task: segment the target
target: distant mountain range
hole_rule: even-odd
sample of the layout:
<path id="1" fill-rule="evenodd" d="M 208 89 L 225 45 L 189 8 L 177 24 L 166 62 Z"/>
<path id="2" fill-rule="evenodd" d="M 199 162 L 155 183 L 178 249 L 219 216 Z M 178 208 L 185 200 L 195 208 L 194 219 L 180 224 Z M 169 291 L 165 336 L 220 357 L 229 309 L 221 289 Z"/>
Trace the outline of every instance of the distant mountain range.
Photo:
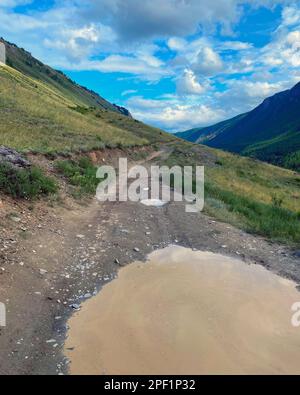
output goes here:
<path id="1" fill-rule="evenodd" d="M 278 165 L 290 168 L 296 170 L 300 171 L 300 83 L 299 83 L 291 89 L 277 94 L 267 99 L 255 109 L 249 112 L 209 127 L 201 128 L 197 128 L 176 134 L 177 136 L 190 141 L 233 152 L 252 157 Z"/>

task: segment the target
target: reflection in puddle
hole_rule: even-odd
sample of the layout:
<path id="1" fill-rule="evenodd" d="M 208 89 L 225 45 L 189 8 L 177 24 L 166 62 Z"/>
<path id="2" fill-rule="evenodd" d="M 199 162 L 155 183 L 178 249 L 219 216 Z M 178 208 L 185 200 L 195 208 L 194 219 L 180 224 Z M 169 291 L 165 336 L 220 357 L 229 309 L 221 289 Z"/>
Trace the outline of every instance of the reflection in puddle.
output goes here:
<path id="1" fill-rule="evenodd" d="M 291 325 L 291 307 L 293 303 L 300 300 L 300 296 L 293 283 L 277 276 L 259 266 L 251 265 L 220 255 L 193 251 L 177 246 L 168 248 L 151 254 L 147 263 L 135 263 L 120 270 L 118 279 L 105 286 L 98 296 L 84 303 L 82 310 L 74 315 L 69 322 L 70 328 L 66 349 L 75 348 L 65 353 L 71 360 L 71 374 L 78 374 L 275 374 L 300 373 L 300 330 Z"/>

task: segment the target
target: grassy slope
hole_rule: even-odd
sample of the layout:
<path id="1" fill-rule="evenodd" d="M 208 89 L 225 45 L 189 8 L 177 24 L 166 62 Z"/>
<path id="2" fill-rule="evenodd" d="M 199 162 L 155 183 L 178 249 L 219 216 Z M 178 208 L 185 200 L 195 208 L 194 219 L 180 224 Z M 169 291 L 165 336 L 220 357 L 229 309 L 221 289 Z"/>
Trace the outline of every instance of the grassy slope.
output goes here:
<path id="1" fill-rule="evenodd" d="M 201 145 L 197 146 L 187 143 L 180 142 L 174 144 L 175 149 L 171 156 L 167 159 L 166 164 L 170 166 L 177 165 L 197 165 L 205 164 L 206 192 L 205 211 L 211 215 L 217 218 L 253 233 L 268 237 L 272 240 L 291 244 L 300 245 L 300 174 L 281 168 L 270 165 L 244 157 L 205 147 Z"/>
<path id="2" fill-rule="evenodd" d="M 72 101 L 74 103 L 84 106 L 93 106 L 118 112 L 117 108 L 97 94 L 71 81 L 68 77 L 59 71 L 53 69 L 31 56 L 31 54 L 23 49 L 17 47 L 16 45 L 9 43 L 2 39 L 0 40 L 6 45 L 7 65 L 34 79 L 44 83 L 58 91 L 65 97 Z"/>
<path id="3" fill-rule="evenodd" d="M 261 160 L 264 160 L 277 165 L 282 166 L 296 170 L 300 172 L 300 131 L 295 132 L 288 132 L 278 136 L 272 139 L 248 146 L 242 153 L 248 156 L 256 157 Z M 292 157 L 299 158 L 291 162 Z"/>
<path id="4" fill-rule="evenodd" d="M 0 144 L 9 146 L 22 151 L 53 152 L 63 152 L 73 150 L 90 150 L 105 147 L 143 145 L 155 140 L 169 140 L 170 138 L 167 134 L 136 121 L 119 113 L 101 109 L 90 111 L 86 108 L 83 114 L 76 111 L 78 103 L 65 96 L 58 90 L 44 83 L 27 76 L 7 66 L 0 67 Z"/>

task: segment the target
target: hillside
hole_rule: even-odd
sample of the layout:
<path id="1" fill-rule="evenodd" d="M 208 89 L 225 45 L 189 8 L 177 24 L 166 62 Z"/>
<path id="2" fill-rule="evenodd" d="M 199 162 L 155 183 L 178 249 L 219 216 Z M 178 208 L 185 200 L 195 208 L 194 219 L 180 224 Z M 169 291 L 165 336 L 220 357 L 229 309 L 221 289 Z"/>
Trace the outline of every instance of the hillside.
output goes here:
<path id="1" fill-rule="evenodd" d="M 288 167 L 295 170 L 300 170 L 300 82 L 296 86 L 291 89 L 277 94 L 267 99 L 259 106 L 250 112 L 242 115 L 231 120 L 203 129 L 178 134 L 178 136 L 194 142 L 202 142 L 209 146 L 257 158 L 278 165 Z"/>
<path id="2" fill-rule="evenodd" d="M 0 145 L 5 145 L 23 151 L 27 151 L 47 153 L 52 152 L 65 152 L 77 150 L 89 150 L 106 147 L 143 145 L 156 141 L 168 141 L 172 138 L 167 134 L 133 119 L 126 114 L 126 110 L 115 106 L 106 101 L 99 96 L 74 83 L 61 73 L 53 70 L 31 57 L 29 53 L 13 45 L 7 45 L 7 66 L 0 66 Z"/>
<path id="3" fill-rule="evenodd" d="M 213 139 L 233 126 L 240 120 L 248 114 L 243 114 L 228 120 L 223 121 L 215 125 L 207 127 L 197 128 L 192 129 L 184 132 L 180 132 L 176 134 L 176 136 L 191 142 L 200 143 L 208 141 Z"/>
<path id="4" fill-rule="evenodd" d="M 120 148 L 134 160 L 140 160 L 144 154 L 150 153 L 153 148 L 149 147 L 135 150 L 130 148 L 152 144 L 164 152 L 160 162 L 169 165 L 206 165 L 206 210 L 208 214 L 243 229 L 266 236 L 271 239 L 291 243 L 299 243 L 299 175 L 293 172 L 203 146 L 185 142 L 156 128 L 151 127 L 118 112 L 87 102 L 92 99 L 89 92 L 70 82 L 71 86 L 70 90 L 33 77 L 35 66 L 31 70 L 31 75 L 25 71 L 27 66 L 21 63 L 22 72 L 7 65 L 0 66 L 0 145 L 14 148 L 23 153 L 52 154 L 46 156 L 49 163 L 45 165 L 45 156 L 41 161 L 37 158 L 35 163 L 40 169 L 25 170 L 19 174 L 6 167 L 0 168 L 0 191 L 16 198 L 25 198 L 29 200 L 42 194 L 60 193 L 59 186 L 62 182 L 68 185 L 65 189 L 74 197 L 81 197 L 87 194 L 94 195 L 96 186 L 99 181 L 95 178 L 96 167 L 80 154 L 104 148 Z M 216 139 L 249 116 L 248 113 L 229 121 L 218 124 L 213 132 L 210 128 L 202 129 L 203 135 L 214 134 Z M 54 171 L 49 175 L 55 179 L 44 178 L 50 167 Z M 83 100 L 74 94 L 78 88 L 83 95 Z M 111 150 L 109 155 L 116 155 L 116 151 Z"/>
<path id="5" fill-rule="evenodd" d="M 0 37 L 0 42 L 4 43 L 6 48 L 7 65 L 34 79 L 44 83 L 58 90 L 66 97 L 77 104 L 90 107 L 94 106 L 100 108 L 118 112 L 124 115 L 130 115 L 128 111 L 123 108 L 110 103 L 96 93 L 81 86 L 72 81 L 63 73 L 44 64 L 35 58 L 27 51 L 18 47 L 14 44 L 8 42 L 1 38 Z"/>

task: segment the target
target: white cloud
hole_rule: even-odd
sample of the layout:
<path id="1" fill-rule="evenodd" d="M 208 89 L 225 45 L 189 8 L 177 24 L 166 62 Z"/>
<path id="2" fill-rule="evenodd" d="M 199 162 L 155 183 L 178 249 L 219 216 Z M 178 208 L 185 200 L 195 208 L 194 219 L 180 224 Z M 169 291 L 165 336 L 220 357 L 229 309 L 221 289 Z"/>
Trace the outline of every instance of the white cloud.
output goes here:
<path id="1" fill-rule="evenodd" d="M 282 25 L 285 26 L 292 26 L 296 24 L 300 23 L 300 10 L 294 5 L 295 6 L 286 7 L 283 9 L 282 18 Z"/>
<path id="2" fill-rule="evenodd" d="M 221 55 L 217 52 L 228 48 L 228 45 L 223 48 L 223 42 L 217 43 L 204 37 L 200 37 L 181 45 L 177 38 L 168 42 L 169 47 L 176 51 L 176 57 L 169 62 L 174 68 L 183 70 L 187 68 L 192 70 L 195 75 L 203 77 L 211 77 L 216 75 L 223 71 L 224 71 L 224 64 Z"/>
<path id="3" fill-rule="evenodd" d="M 101 34 L 100 29 L 97 29 L 94 25 L 90 25 L 77 29 L 64 29 L 60 32 L 59 36 L 60 38 L 56 40 L 52 40 L 47 38 L 43 41 L 46 48 L 55 49 L 63 53 L 67 56 L 70 61 L 78 61 L 90 55 L 93 51 L 95 44 L 99 43 L 101 38 Z"/>
<path id="4" fill-rule="evenodd" d="M 270 67 L 279 66 L 283 69 L 288 69 L 289 67 L 296 68 L 300 66 L 300 8 L 295 6 L 291 6 L 289 7 L 283 8 L 282 15 L 282 21 L 280 25 L 276 30 L 273 37 L 273 40 L 261 50 L 260 56 L 258 57 L 264 65 Z"/>
<path id="5" fill-rule="evenodd" d="M 119 35 L 120 39 L 135 40 L 140 40 L 146 38 L 175 36 L 183 36 L 197 32 L 199 25 L 212 28 L 220 23 L 227 28 L 239 18 L 240 14 L 238 5 L 242 2 L 238 0 L 211 0 L 208 4 L 206 0 L 190 0 L 186 1 L 178 0 L 146 0 L 142 1 L 138 0 L 104 0 L 96 2 L 91 0 L 81 1 L 83 17 L 91 21 L 98 20 L 103 21 L 109 17 L 112 25 Z"/>
<path id="6" fill-rule="evenodd" d="M 169 49 L 173 51 L 181 51 L 185 49 L 188 44 L 188 43 L 185 39 L 178 37 L 171 37 L 167 42 Z"/>
<path id="7" fill-rule="evenodd" d="M 139 97 L 134 97 L 128 100 L 127 105 L 130 110 L 135 117 L 153 125 L 163 128 L 172 132 L 180 131 L 198 126 L 202 126 L 219 121 L 224 118 L 225 114 L 223 110 L 219 109 L 211 108 L 207 105 L 201 104 L 186 104 L 181 100 L 176 99 L 156 100 L 149 100 Z"/>
<path id="8" fill-rule="evenodd" d="M 159 80 L 164 77 L 172 75 L 172 72 L 168 70 L 154 65 L 150 62 L 148 62 L 144 59 L 141 59 L 135 56 L 115 55 L 109 55 L 103 60 L 88 60 L 77 62 L 70 64 L 65 64 L 61 63 L 60 67 L 65 67 L 71 70 L 90 70 L 99 71 L 105 73 L 125 73 L 132 74 L 136 76 L 141 79 L 149 81 L 155 81 Z"/>
<path id="9" fill-rule="evenodd" d="M 121 40 L 135 40 L 139 41 L 148 38 L 179 36 L 184 37 L 198 31 L 200 27 L 211 32 L 215 30 L 216 26 L 221 25 L 222 30 L 225 34 L 232 33 L 232 24 L 236 23 L 242 15 L 242 6 L 246 4 L 250 6 L 257 7 L 263 5 L 268 7 L 272 7 L 277 4 L 292 3 L 288 0 L 209 0 L 167 0 L 100 0 L 96 1 L 92 0 L 79 0 L 78 4 L 81 12 L 81 16 L 90 22 L 102 22 L 109 19 L 111 25 L 118 34 Z"/>
<path id="10" fill-rule="evenodd" d="M 226 113 L 228 118 L 251 110 L 262 102 L 266 98 L 291 86 L 290 81 L 286 81 L 270 83 L 265 81 L 255 81 L 247 79 L 241 80 L 231 80 L 227 82 L 228 88 L 225 92 L 216 93 L 216 103 L 223 108 Z"/>
<path id="11" fill-rule="evenodd" d="M 135 94 L 139 91 L 132 89 L 127 90 L 123 91 L 121 95 L 124 96 L 133 95 L 131 94 Z"/>
<path id="12" fill-rule="evenodd" d="M 220 50 L 231 50 L 240 51 L 249 49 L 253 48 L 253 44 L 247 42 L 235 41 L 225 41 L 220 44 L 219 47 Z"/>
<path id="13" fill-rule="evenodd" d="M 3 7 L 12 8 L 17 6 L 30 4 L 34 1 L 32 0 L 1 0 L 0 3 L 0 8 Z"/>
<path id="14" fill-rule="evenodd" d="M 212 48 L 208 47 L 205 47 L 200 49 L 197 53 L 197 58 L 196 62 L 192 63 L 191 67 L 197 74 L 207 76 L 211 76 L 216 74 L 217 73 L 222 71 L 223 67 L 223 63 L 221 58 L 218 53 L 215 52 Z"/>
<path id="15" fill-rule="evenodd" d="M 261 58 L 263 63 L 268 66 L 281 65 L 296 67 L 300 66 L 300 25 L 299 29 L 289 32 L 281 30 L 276 39 L 262 50 L 262 56 Z"/>
<path id="16" fill-rule="evenodd" d="M 181 77 L 177 79 L 177 91 L 179 95 L 200 95 L 205 92 L 206 88 L 197 81 L 197 78 L 192 70 L 188 69 L 185 69 L 182 76 Z"/>
<path id="17" fill-rule="evenodd" d="M 244 84 L 242 81 L 239 87 L 241 92 L 241 94 L 249 96 L 251 98 L 259 99 L 260 100 L 264 99 L 264 98 L 272 95 L 279 91 L 281 87 L 281 85 L 279 84 L 264 82 L 259 81 L 259 82 L 246 81 Z"/>

